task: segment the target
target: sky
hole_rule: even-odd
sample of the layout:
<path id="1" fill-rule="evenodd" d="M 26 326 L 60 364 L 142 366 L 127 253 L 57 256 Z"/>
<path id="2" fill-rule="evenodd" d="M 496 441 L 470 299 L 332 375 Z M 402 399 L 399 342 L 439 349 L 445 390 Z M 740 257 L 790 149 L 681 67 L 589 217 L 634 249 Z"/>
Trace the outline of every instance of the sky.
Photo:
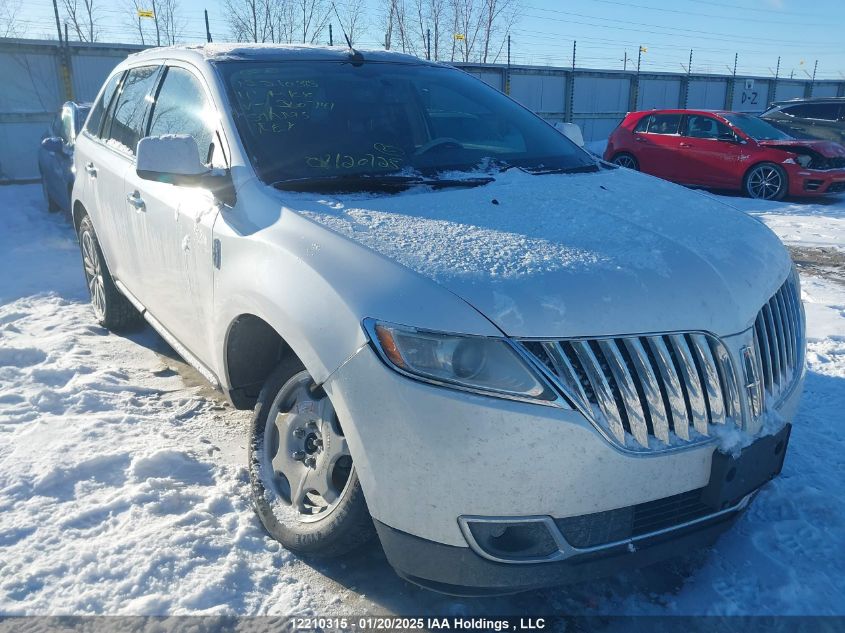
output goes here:
<path id="1" fill-rule="evenodd" d="M 521 4 L 520 19 L 512 29 L 512 63 L 538 65 L 571 65 L 573 40 L 577 41 L 576 66 L 584 68 L 622 69 L 627 51 L 629 69 L 636 66 L 637 49 L 643 45 L 642 66 L 643 71 L 685 71 L 693 48 L 692 72 L 732 73 L 736 53 L 738 75 L 774 75 L 781 56 L 779 76 L 809 78 L 818 59 L 817 78 L 845 80 L 845 3 L 841 0 L 652 0 L 518 0 Z M 185 41 L 203 41 L 205 34 L 202 9 L 208 9 L 214 41 L 228 40 L 229 34 L 222 0 L 179 0 L 186 25 Z M 120 8 L 122 0 L 95 0 L 100 8 L 102 41 L 137 41 L 137 32 L 126 26 L 126 10 Z M 19 15 L 28 37 L 56 36 L 51 0 L 23 0 Z M 361 43 L 363 47 L 377 47 L 384 41 L 377 19 L 385 0 L 365 0 L 368 31 Z M 335 22 L 336 41 L 341 36 Z M 339 6 L 348 0 L 336 0 Z"/>

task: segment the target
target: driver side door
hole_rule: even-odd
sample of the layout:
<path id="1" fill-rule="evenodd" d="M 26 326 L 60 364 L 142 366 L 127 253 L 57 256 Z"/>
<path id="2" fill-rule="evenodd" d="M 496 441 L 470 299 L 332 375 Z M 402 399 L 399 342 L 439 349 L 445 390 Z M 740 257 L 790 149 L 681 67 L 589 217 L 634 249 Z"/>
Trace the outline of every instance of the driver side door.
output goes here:
<path id="1" fill-rule="evenodd" d="M 678 182 L 711 187 L 725 187 L 734 188 L 740 186 L 741 176 L 739 166 L 743 151 L 742 144 L 729 127 L 714 117 L 706 114 L 692 114 L 687 116 L 682 130 L 676 164 Z"/>

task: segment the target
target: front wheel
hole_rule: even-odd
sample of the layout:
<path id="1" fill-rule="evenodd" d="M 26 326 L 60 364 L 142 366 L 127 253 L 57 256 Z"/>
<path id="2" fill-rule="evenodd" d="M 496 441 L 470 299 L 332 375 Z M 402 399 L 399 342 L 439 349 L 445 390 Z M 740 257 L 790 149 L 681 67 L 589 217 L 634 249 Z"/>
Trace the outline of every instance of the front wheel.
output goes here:
<path id="1" fill-rule="evenodd" d="M 744 188 L 747 195 L 753 198 L 778 201 L 786 196 L 788 188 L 788 182 L 786 173 L 781 167 L 773 163 L 762 163 L 751 168 L 746 175 L 744 182 Z"/>
<path id="2" fill-rule="evenodd" d="M 626 153 L 619 153 L 613 157 L 612 163 L 622 167 L 637 171 L 639 170 L 639 165 L 637 159 L 632 154 Z"/>
<path id="3" fill-rule="evenodd" d="M 359 547 L 372 537 L 374 529 L 351 457 L 347 441 L 330 399 L 298 363 L 289 362 L 279 367 L 268 379 L 258 399 L 251 426 L 249 465 L 252 497 L 257 514 L 270 535 L 291 551 L 321 557 L 339 556 Z"/>

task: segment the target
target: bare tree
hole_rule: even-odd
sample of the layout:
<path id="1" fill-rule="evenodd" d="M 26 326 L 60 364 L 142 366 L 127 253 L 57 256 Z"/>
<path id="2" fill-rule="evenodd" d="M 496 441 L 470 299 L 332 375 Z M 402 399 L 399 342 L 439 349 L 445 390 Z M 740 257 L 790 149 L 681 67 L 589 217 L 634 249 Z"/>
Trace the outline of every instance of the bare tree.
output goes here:
<path id="1" fill-rule="evenodd" d="M 448 59 L 468 62 L 472 61 L 484 63 L 497 60 L 503 49 L 507 34 L 517 20 L 520 0 L 380 0 L 379 24 L 385 32 L 385 48 L 394 48 L 413 55 L 428 56 L 436 60 Z"/>
<path id="2" fill-rule="evenodd" d="M 348 0 L 343 7 L 338 7 L 338 15 L 342 29 L 349 38 L 350 44 L 354 45 L 364 33 L 368 26 L 365 13 L 364 0 Z"/>
<path id="3" fill-rule="evenodd" d="M 99 35 L 97 24 L 99 20 L 97 0 L 61 0 L 61 5 L 67 20 L 79 39 L 86 42 L 96 42 Z"/>
<path id="4" fill-rule="evenodd" d="M 144 26 L 144 18 L 140 17 L 139 12 L 148 9 L 145 0 L 124 0 L 123 4 L 124 8 L 124 21 L 125 26 L 130 27 L 138 33 L 138 40 L 142 45 L 146 45 L 146 38 Z"/>
<path id="5" fill-rule="evenodd" d="M 21 5 L 21 0 L 0 0 L 0 37 L 15 37 L 21 34 L 21 29 L 17 19 L 17 14 Z"/>
<path id="6" fill-rule="evenodd" d="M 239 41 L 263 42 L 308 43 L 315 43 L 327 29 L 331 15 L 331 2 L 327 0 L 225 0 L 225 6 L 232 35 Z M 360 23 L 360 15 L 355 20 Z M 162 3 L 168 0 L 157 0 Z"/>
<path id="7" fill-rule="evenodd" d="M 294 0 L 301 19 L 300 23 L 301 43 L 315 43 L 322 34 L 327 29 L 331 14 L 331 5 L 329 1 L 325 0 Z"/>
<path id="8" fill-rule="evenodd" d="M 170 45 L 174 45 L 181 39 L 187 24 L 186 21 L 182 15 L 179 0 L 157 0 L 157 10 L 155 14 L 155 19 L 158 26 L 158 30 L 165 44 Z"/>
<path id="9" fill-rule="evenodd" d="M 239 41 L 248 41 L 256 43 L 272 41 L 271 36 L 274 24 L 272 17 L 273 13 L 270 6 L 277 3 L 272 0 L 225 0 L 224 4 L 232 35 Z"/>

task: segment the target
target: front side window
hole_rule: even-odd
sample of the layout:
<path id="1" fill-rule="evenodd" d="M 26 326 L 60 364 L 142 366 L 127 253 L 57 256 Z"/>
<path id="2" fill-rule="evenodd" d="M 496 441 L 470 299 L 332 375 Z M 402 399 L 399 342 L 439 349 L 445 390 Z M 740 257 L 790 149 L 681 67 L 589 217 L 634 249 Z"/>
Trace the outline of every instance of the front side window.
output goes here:
<path id="1" fill-rule="evenodd" d="M 477 79 L 453 69 L 423 65 L 371 62 L 364 63 L 251 61 L 217 63 L 227 88 L 237 127 L 251 161 L 260 177 L 270 184 L 281 180 L 375 175 L 415 171 L 427 175 L 453 170 L 470 171 L 491 162 L 530 169 L 595 168 L 594 159 L 534 114 Z"/>
<path id="2" fill-rule="evenodd" d="M 700 115 L 690 115 L 687 120 L 687 123 L 685 136 L 693 138 L 710 139 L 718 139 L 733 136 L 733 132 L 724 124 L 711 117 Z"/>
<path id="3" fill-rule="evenodd" d="M 211 148 L 214 136 L 213 110 L 198 79 L 189 71 L 176 67 L 170 67 L 167 71 L 152 111 L 149 136 L 157 136 L 167 134 L 187 134 L 193 137 L 198 144 L 200 162 L 207 163 L 211 162 Z"/>
<path id="4" fill-rule="evenodd" d="M 757 140 L 791 140 L 793 137 L 778 129 L 762 119 L 755 116 L 736 113 L 724 114 L 724 118 L 751 138 Z"/>
<path id="5" fill-rule="evenodd" d="M 674 134 L 678 134 L 681 121 L 683 115 L 677 114 L 652 114 L 640 121 L 635 129 L 638 132 L 644 132 L 652 134 L 664 134 L 669 135 Z"/>
<path id="6" fill-rule="evenodd" d="M 122 76 L 122 73 L 116 73 L 107 82 L 99 98 L 96 102 L 86 122 L 85 130 L 94 136 L 99 136 L 104 113 L 109 106 L 118 84 L 119 80 Z"/>
<path id="7" fill-rule="evenodd" d="M 123 83 L 109 120 L 105 123 L 108 127 L 107 143 L 127 153 L 134 155 L 138 142 L 143 135 L 143 130 L 146 118 L 147 109 L 149 105 L 148 97 L 157 80 L 159 66 L 146 66 L 131 69 Z"/>

